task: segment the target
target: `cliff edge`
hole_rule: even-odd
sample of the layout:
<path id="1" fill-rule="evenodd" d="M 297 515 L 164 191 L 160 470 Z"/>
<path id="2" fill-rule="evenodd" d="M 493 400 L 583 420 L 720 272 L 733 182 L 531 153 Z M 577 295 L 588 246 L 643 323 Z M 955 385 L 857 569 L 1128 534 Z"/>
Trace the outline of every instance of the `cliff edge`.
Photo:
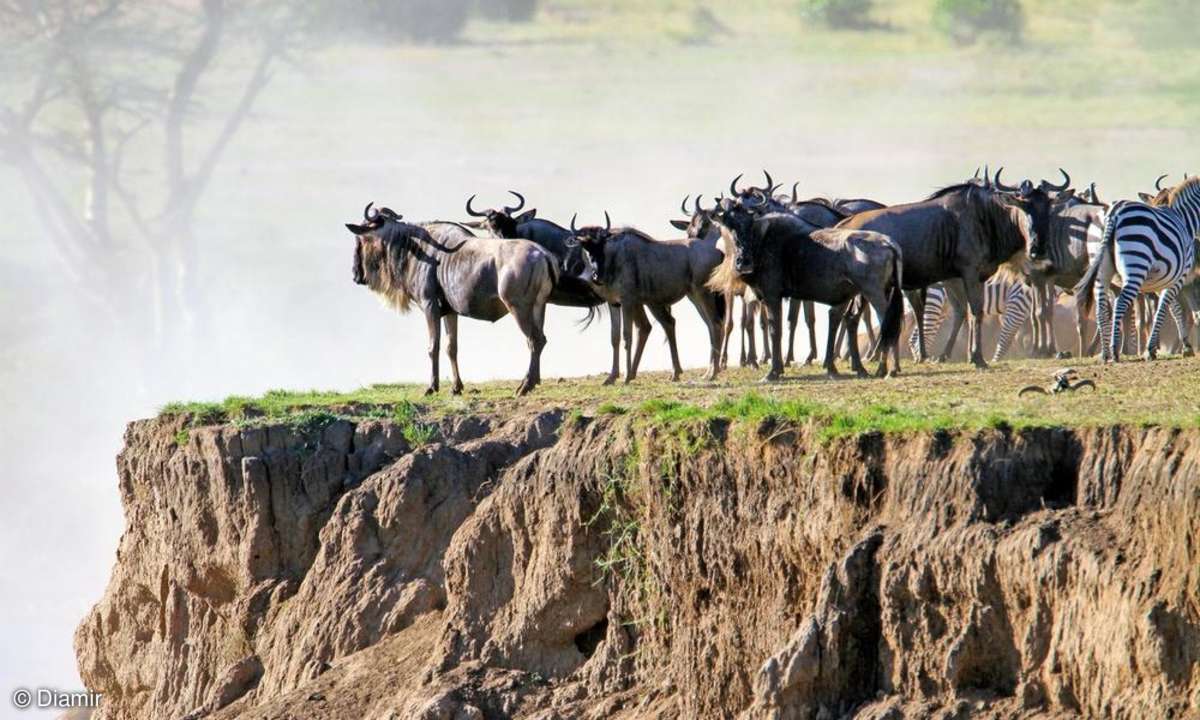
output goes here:
<path id="1" fill-rule="evenodd" d="M 923 718 L 1196 717 L 1200 712 L 1200 561 L 1200 431 L 1130 428 L 940 431 L 824 437 L 805 425 L 772 420 L 657 423 L 626 415 L 584 415 L 555 409 L 441 419 L 418 437 L 387 418 L 203 424 L 179 414 L 130 424 L 117 468 L 127 523 L 106 594 L 76 631 L 76 650 L 86 687 L 104 694 L 99 718 L 378 718 L 433 720 L 592 718 Z"/>

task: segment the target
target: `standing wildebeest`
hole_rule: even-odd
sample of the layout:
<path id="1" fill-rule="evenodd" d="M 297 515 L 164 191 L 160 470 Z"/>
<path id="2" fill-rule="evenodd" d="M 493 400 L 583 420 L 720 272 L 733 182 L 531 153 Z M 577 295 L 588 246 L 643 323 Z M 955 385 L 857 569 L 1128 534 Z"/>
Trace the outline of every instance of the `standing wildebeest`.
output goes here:
<path id="1" fill-rule="evenodd" d="M 979 368 L 987 367 L 982 352 L 979 323 L 982 318 L 983 284 L 1002 264 L 1022 261 L 1026 251 L 1041 254 L 1040 239 L 1046 237 L 1051 200 L 1043 190 L 1031 187 L 1027 193 L 1004 193 L 970 181 L 942 189 L 923 201 L 859 213 L 835 226 L 844 229 L 871 230 L 888 236 L 903 249 L 905 290 L 919 291 L 908 295 L 918 323 L 920 360 L 927 358 L 923 325 L 924 289 L 935 282 L 958 278 L 962 279 L 970 312 L 970 359 Z"/>
<path id="2" fill-rule="evenodd" d="M 781 324 L 782 299 L 786 297 L 819 302 L 830 306 L 825 368 L 832 375 L 836 374 L 834 345 L 840 323 L 852 302 L 861 295 L 882 318 L 879 346 L 879 376 L 887 375 L 889 348 L 899 371 L 898 342 L 903 320 L 903 252 L 898 245 L 879 233 L 817 228 L 800 218 L 784 213 L 771 213 L 760 216 L 739 202 L 717 209 L 714 219 L 729 231 L 732 252 L 710 282 L 710 287 L 721 288 L 735 276 L 749 285 L 764 302 L 771 326 L 772 366 L 764 380 L 773 381 L 782 377 Z M 848 326 L 854 371 L 865 376 L 855 337 L 860 308 L 849 309 Z"/>
<path id="3" fill-rule="evenodd" d="M 749 204 L 758 215 L 779 212 L 795 215 L 818 228 L 831 227 L 861 209 L 884 207 L 881 203 L 865 199 L 829 201 L 822 198 L 803 200 L 798 197 L 798 182 L 793 184 L 790 198 L 774 195 L 775 186 L 769 173 L 764 168 L 765 188 L 748 187 L 739 190 L 737 186 L 740 174 L 731 181 L 729 189 L 733 197 Z M 808 366 L 817 359 L 817 349 L 815 311 L 813 302 L 809 300 L 788 299 L 788 346 L 785 366 L 795 362 L 794 346 L 800 311 L 803 310 L 809 341 L 809 353 L 804 362 Z M 866 325 L 869 336 L 873 343 L 874 338 L 868 316 Z M 763 198 L 765 202 L 757 203 L 755 198 Z"/>
<path id="4" fill-rule="evenodd" d="M 525 198 L 519 193 L 509 190 L 518 200 L 518 205 L 480 211 L 472 209 L 473 194 L 466 202 L 467 215 L 481 219 L 465 224 L 485 229 L 495 237 L 510 239 L 524 239 L 533 242 L 553 254 L 557 259 L 561 273 L 548 301 L 552 305 L 587 308 L 588 313 L 583 322 L 585 328 L 594 318 L 598 307 L 603 306 L 604 301 L 587 282 L 578 278 L 584 268 L 583 252 L 577 244 L 573 244 L 570 231 L 552 222 L 536 217 L 536 209 L 531 209 L 514 217 L 525 205 Z M 610 339 L 612 350 L 611 370 L 603 384 L 612 384 L 619 376 L 620 319 L 616 306 L 609 305 Z"/>
<path id="5" fill-rule="evenodd" d="M 613 231 L 606 211 L 606 227 L 587 227 L 576 230 L 573 217 L 571 229 L 584 252 L 586 268 L 581 277 L 589 281 L 600 295 L 610 302 L 620 305 L 626 346 L 626 383 L 634 380 L 648 333 L 648 325 L 638 334 L 636 352 L 631 355 L 633 325 L 643 307 L 647 307 L 666 332 L 672 360 L 672 380 L 678 380 L 682 372 L 675 335 L 675 322 L 669 307 L 687 296 L 704 320 L 710 336 L 710 364 L 704 379 L 713 380 L 719 372 L 722 330 L 723 297 L 708 290 L 705 283 L 713 270 L 723 259 L 722 254 L 710 240 L 690 238 L 679 240 L 659 241 L 629 227 Z"/>
<path id="6" fill-rule="evenodd" d="M 727 367 L 728 347 L 733 333 L 736 299 L 742 299 L 742 311 L 740 321 L 740 366 L 758 367 L 759 362 L 755 333 L 756 320 L 761 320 L 764 348 L 769 344 L 767 322 L 758 300 L 744 284 L 733 284 L 723 291 L 724 311 L 722 325 L 722 346 L 720 359 L 721 367 Z M 680 209 L 686 217 L 690 215 L 689 220 L 671 220 L 670 224 L 677 229 L 684 231 L 688 239 L 703 240 L 719 250 L 721 230 L 711 219 L 712 211 L 701 208 L 701 195 L 696 195 L 694 209 L 688 210 L 686 195 Z M 764 351 L 764 363 L 767 355 Z"/>
<path id="7" fill-rule="evenodd" d="M 543 333 L 545 304 L 557 280 L 558 270 L 553 256 L 529 241 L 480 239 L 456 223 L 409 224 L 386 208 L 372 215 L 370 203 L 364 211 L 365 224 L 345 224 L 356 237 L 354 261 L 354 282 L 368 287 L 400 312 L 406 312 L 415 301 L 424 313 L 427 325 L 432 373 L 426 395 L 439 389 L 439 367 L 440 321 L 444 323 L 448 337 L 447 352 L 453 375 L 452 393 L 459 394 L 463 388 L 457 361 L 457 320 L 459 315 L 493 322 L 511 312 L 529 343 L 530 367 L 516 394 L 525 394 L 540 382 L 540 356 L 547 340 Z"/>

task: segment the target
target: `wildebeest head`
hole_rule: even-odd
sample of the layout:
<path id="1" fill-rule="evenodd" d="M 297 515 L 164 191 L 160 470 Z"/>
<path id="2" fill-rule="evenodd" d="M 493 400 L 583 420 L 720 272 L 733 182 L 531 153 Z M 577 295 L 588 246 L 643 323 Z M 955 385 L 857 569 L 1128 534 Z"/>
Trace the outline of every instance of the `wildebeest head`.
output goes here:
<path id="1" fill-rule="evenodd" d="M 1155 186 L 1155 194 L 1139 192 L 1138 196 L 1145 203 L 1156 206 L 1162 206 L 1167 204 L 1167 199 L 1172 188 L 1170 187 L 1162 188 L 1162 181 L 1168 177 L 1168 174 L 1163 174 L 1156 179 Z M 1184 178 L 1187 179 L 1186 173 Z"/>
<path id="2" fill-rule="evenodd" d="M 680 209 L 685 216 L 690 216 L 689 220 L 671 220 L 670 224 L 677 229 L 685 232 L 688 238 L 700 239 L 707 236 L 716 229 L 713 222 L 712 215 L 713 211 L 703 208 L 701 202 L 703 196 L 697 195 L 692 209 L 687 208 L 687 203 L 689 196 L 685 196 L 681 204 Z"/>
<path id="3" fill-rule="evenodd" d="M 519 193 L 513 190 L 508 191 L 518 199 L 518 204 L 514 206 L 504 206 L 499 209 L 488 209 L 481 211 L 477 211 L 472 208 L 473 195 L 466 201 L 466 213 L 481 220 L 465 223 L 471 227 L 478 227 L 497 237 L 513 239 L 517 237 L 517 226 L 532 219 L 536 216 L 536 209 L 531 209 L 517 216 L 513 215 L 525 206 L 525 198 Z"/>
<path id="4" fill-rule="evenodd" d="M 1017 187 L 1005 185 L 1001 180 L 1002 166 L 995 174 L 994 187 L 1002 193 L 1008 205 L 1017 208 L 1026 214 L 1029 220 L 1026 229 L 1027 251 L 1030 259 L 1037 263 L 1047 262 L 1047 244 L 1050 237 L 1050 218 L 1055 200 L 1051 193 L 1064 193 L 1070 180 L 1064 171 L 1066 181 L 1061 185 L 1052 185 L 1043 180 L 1040 185 L 1034 186 L 1029 180 L 1025 180 Z"/>
<path id="5" fill-rule="evenodd" d="M 346 226 L 356 237 L 353 271 L 354 283 L 361 285 L 368 285 L 380 276 L 381 269 L 386 261 L 387 251 L 387 241 L 385 237 L 385 230 L 390 224 L 400 222 L 403 217 L 386 207 L 373 211 L 373 201 L 364 208 L 364 224 L 347 223 Z"/>
<path id="6" fill-rule="evenodd" d="M 733 269 L 740 275 L 752 275 L 756 268 L 756 260 L 760 249 L 752 231 L 754 222 L 757 216 L 755 209 L 765 200 L 760 196 L 743 202 L 723 203 L 713 211 L 713 220 L 728 231 L 733 245 Z"/>
<path id="7" fill-rule="evenodd" d="M 577 229 L 575 225 L 577 216 L 573 215 L 570 225 L 572 236 L 568 244 L 577 245 L 582 251 L 583 268 L 577 277 L 587 282 L 602 284 L 605 273 L 605 246 L 612 235 L 611 222 L 608 212 L 605 211 L 606 226 L 589 226 Z"/>

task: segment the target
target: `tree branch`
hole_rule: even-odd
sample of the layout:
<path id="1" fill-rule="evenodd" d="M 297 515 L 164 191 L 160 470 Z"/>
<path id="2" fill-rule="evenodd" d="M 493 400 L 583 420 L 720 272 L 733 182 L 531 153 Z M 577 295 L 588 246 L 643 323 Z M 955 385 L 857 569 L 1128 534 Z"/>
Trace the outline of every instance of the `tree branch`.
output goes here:
<path id="1" fill-rule="evenodd" d="M 212 61 L 222 33 L 225 17 L 223 0 L 204 0 L 205 26 L 199 42 L 187 56 L 175 80 L 167 110 L 166 123 L 166 145 L 167 181 L 170 196 L 174 197 L 183 190 L 186 182 L 183 154 L 183 130 L 184 120 L 201 75 Z"/>

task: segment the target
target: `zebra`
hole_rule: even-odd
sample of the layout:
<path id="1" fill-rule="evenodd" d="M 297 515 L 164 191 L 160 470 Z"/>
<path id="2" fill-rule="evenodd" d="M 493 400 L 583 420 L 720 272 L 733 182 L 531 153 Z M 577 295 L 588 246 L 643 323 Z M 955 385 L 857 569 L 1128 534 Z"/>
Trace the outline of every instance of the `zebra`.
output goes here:
<path id="1" fill-rule="evenodd" d="M 1159 299 L 1145 353 L 1147 360 L 1157 356 L 1158 335 L 1168 309 L 1173 316 L 1182 338 L 1187 337 L 1184 319 L 1175 298 L 1194 267 L 1197 237 L 1200 232 L 1200 178 L 1190 178 L 1156 198 L 1153 205 L 1137 201 L 1117 201 L 1108 214 L 1101 246 L 1087 273 L 1076 288 L 1088 308 L 1097 295 L 1097 324 L 1101 335 L 1102 357 L 1105 362 L 1119 360 L 1122 323 L 1130 306 L 1140 293 L 1160 292 Z M 1119 274 L 1123 282 L 1110 318 L 1107 291 L 1114 274 Z M 1190 341 L 1184 341 L 1185 354 L 1191 351 Z"/>
<path id="2" fill-rule="evenodd" d="M 993 363 L 1006 355 L 1017 331 L 1028 318 L 1033 302 L 1033 288 L 1023 282 L 994 276 L 985 283 L 983 290 L 983 317 L 994 316 L 1001 318 L 1001 331 L 997 338 L 997 345 L 992 358 Z M 936 337 L 944 320 L 955 312 L 945 287 L 940 283 L 928 288 L 924 317 L 927 338 Z M 909 345 L 914 357 L 919 355 L 918 328 L 914 325 L 909 337 Z M 956 325 L 961 324 L 961 318 L 955 318 Z M 953 348 L 947 347 L 946 352 L 947 356 Z"/>

